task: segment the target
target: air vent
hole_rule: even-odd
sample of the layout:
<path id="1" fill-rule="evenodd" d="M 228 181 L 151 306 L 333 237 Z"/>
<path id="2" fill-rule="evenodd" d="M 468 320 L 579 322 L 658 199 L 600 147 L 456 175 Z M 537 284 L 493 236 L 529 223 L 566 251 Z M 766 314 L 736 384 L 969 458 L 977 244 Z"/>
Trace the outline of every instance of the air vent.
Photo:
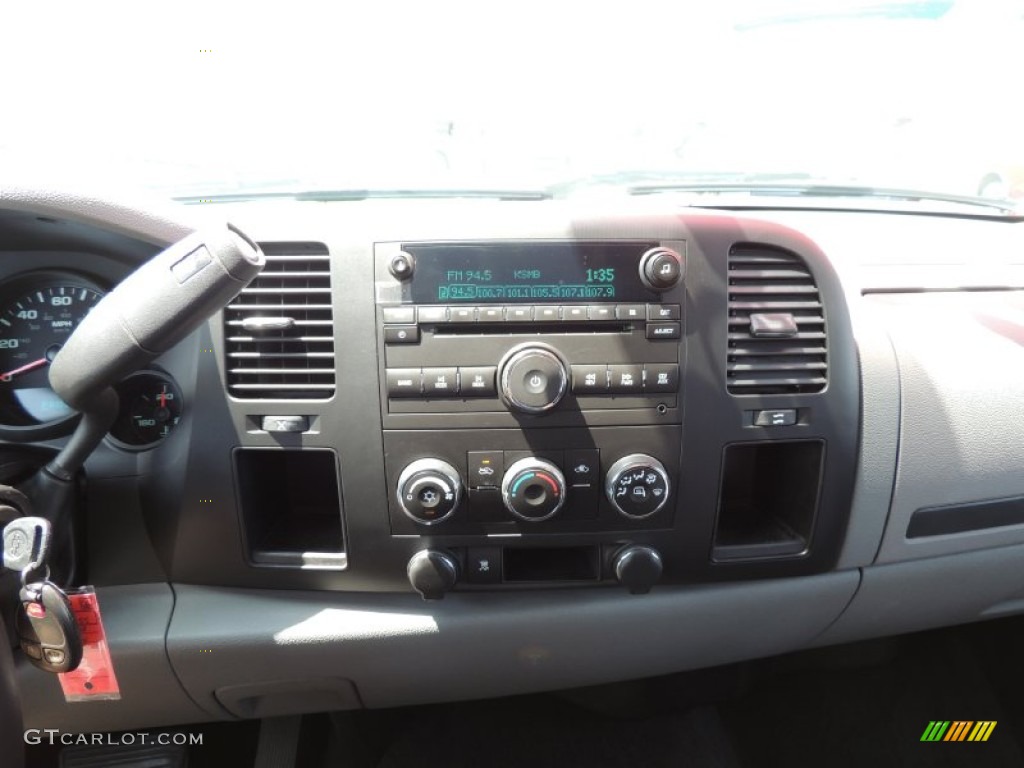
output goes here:
<path id="1" fill-rule="evenodd" d="M 729 392 L 735 394 L 768 394 L 820 392 L 827 381 L 827 353 L 825 320 L 819 292 L 812 275 L 801 258 L 791 252 L 765 246 L 743 244 L 734 246 L 729 253 L 728 276 L 729 298 L 727 379 Z"/>
<path id="2" fill-rule="evenodd" d="M 239 399 L 317 399 L 331 397 L 335 391 L 335 358 L 329 253 L 324 245 L 313 243 L 262 243 L 267 262 L 262 272 L 225 310 L 226 365 L 228 391 Z"/>

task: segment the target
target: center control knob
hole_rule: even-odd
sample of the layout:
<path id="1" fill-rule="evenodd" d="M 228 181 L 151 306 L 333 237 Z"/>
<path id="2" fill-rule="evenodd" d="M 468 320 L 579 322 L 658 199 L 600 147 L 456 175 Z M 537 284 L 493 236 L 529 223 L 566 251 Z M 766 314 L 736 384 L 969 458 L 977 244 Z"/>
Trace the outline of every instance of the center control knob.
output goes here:
<path id="1" fill-rule="evenodd" d="M 504 402 L 512 409 L 531 414 L 542 414 L 554 408 L 566 393 L 568 382 L 568 372 L 566 364 L 553 348 L 539 344 L 527 344 L 512 349 L 499 364 L 500 393 Z"/>
<path id="2" fill-rule="evenodd" d="M 618 460 L 610 467 L 606 476 L 605 491 L 609 502 L 624 516 L 634 519 L 642 519 L 654 514 L 664 506 L 670 494 L 670 485 L 668 475 L 663 464 L 655 458 L 645 454 L 630 454 Z"/>
<path id="3" fill-rule="evenodd" d="M 454 512 L 461 498 L 462 484 L 460 476 L 456 469 L 446 462 L 436 459 L 421 459 L 411 463 L 402 471 L 397 484 L 397 500 L 404 513 L 418 523 L 429 525 L 442 521 Z"/>
<path id="4" fill-rule="evenodd" d="M 564 475 L 554 464 L 546 460 L 530 456 L 515 462 L 506 470 L 501 486 L 502 498 L 507 509 L 515 516 L 525 521 L 536 522 L 551 519 L 561 508 L 565 502 L 566 485 Z"/>

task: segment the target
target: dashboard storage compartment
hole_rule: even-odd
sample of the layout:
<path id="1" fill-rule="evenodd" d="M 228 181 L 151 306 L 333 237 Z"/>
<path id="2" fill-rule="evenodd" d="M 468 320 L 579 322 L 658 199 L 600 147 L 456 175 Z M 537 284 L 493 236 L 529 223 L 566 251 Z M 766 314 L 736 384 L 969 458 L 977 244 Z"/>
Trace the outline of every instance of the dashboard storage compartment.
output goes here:
<path id="1" fill-rule="evenodd" d="M 586 581 L 598 580 L 600 573 L 600 560 L 598 546 L 580 546 L 578 547 L 508 547 L 503 550 L 504 582 L 541 582 Z"/>
<path id="2" fill-rule="evenodd" d="M 337 460 L 334 451 L 327 449 L 236 449 L 234 453 L 235 471 L 248 556 L 255 565 L 290 565 L 298 567 L 344 568 L 347 562 L 344 540 Z"/>
<path id="3" fill-rule="evenodd" d="M 712 560 L 719 562 L 802 555 L 808 549 L 817 509 L 823 466 L 824 442 L 816 440 L 731 444 L 725 448 Z"/>

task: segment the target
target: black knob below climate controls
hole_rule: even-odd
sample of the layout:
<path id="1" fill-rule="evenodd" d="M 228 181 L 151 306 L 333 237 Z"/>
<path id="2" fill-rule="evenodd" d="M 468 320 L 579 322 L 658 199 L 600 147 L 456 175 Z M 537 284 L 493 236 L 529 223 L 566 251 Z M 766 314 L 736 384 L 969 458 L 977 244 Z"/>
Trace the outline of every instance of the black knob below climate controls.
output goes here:
<path id="1" fill-rule="evenodd" d="M 426 600 L 439 600 L 456 585 L 459 575 L 458 563 L 455 558 L 445 552 L 436 550 L 422 550 L 413 555 L 407 566 L 407 576 L 412 587 Z"/>
<path id="2" fill-rule="evenodd" d="M 436 459 L 421 459 L 411 463 L 402 471 L 397 484 L 397 500 L 404 513 L 418 523 L 428 525 L 437 523 L 445 519 L 453 513 L 458 505 L 462 492 L 462 484 L 460 476 L 456 469 L 446 462 Z"/>
<path id="3" fill-rule="evenodd" d="M 564 503 L 566 490 L 565 478 L 561 471 L 552 463 L 543 459 L 531 457 L 514 462 L 505 472 L 501 488 L 504 504 L 511 513 L 524 521 L 537 522 L 549 519 L 559 512 Z"/>
<path id="4" fill-rule="evenodd" d="M 502 400 L 512 409 L 531 414 L 542 414 L 554 408 L 566 393 L 568 382 L 568 370 L 566 364 L 553 348 L 538 344 L 528 344 L 512 349 L 500 363 L 498 372 Z"/>
<path id="5" fill-rule="evenodd" d="M 629 518 L 640 519 L 648 517 L 661 509 L 667 501 L 671 491 L 668 475 L 662 463 L 653 457 L 643 454 L 631 454 L 618 460 L 610 467 L 606 476 L 605 489 L 608 500 L 620 513 Z"/>
<path id="6" fill-rule="evenodd" d="M 672 249 L 657 247 L 649 250 L 642 255 L 640 263 L 640 276 L 643 283 L 650 289 L 660 292 L 669 290 L 682 280 L 685 264 L 682 256 Z"/>
<path id="7" fill-rule="evenodd" d="M 630 594 L 646 594 L 660 579 L 663 568 L 661 556 L 656 550 L 650 547 L 637 545 L 631 545 L 624 548 L 614 555 L 613 567 L 616 579 L 629 590 Z"/>

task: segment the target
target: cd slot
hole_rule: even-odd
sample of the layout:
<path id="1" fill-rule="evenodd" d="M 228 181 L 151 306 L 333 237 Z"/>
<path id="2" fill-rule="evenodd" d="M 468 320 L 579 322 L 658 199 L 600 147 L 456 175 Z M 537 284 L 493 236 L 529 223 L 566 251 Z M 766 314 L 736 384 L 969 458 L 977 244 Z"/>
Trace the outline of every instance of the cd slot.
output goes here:
<path id="1" fill-rule="evenodd" d="M 584 334 L 619 334 L 632 333 L 635 323 L 625 322 L 577 322 L 569 324 L 562 322 L 543 323 L 539 322 L 520 322 L 514 324 L 502 323 L 437 324 L 433 335 L 438 337 L 453 336 L 484 335 L 540 334 L 551 335 Z"/>

